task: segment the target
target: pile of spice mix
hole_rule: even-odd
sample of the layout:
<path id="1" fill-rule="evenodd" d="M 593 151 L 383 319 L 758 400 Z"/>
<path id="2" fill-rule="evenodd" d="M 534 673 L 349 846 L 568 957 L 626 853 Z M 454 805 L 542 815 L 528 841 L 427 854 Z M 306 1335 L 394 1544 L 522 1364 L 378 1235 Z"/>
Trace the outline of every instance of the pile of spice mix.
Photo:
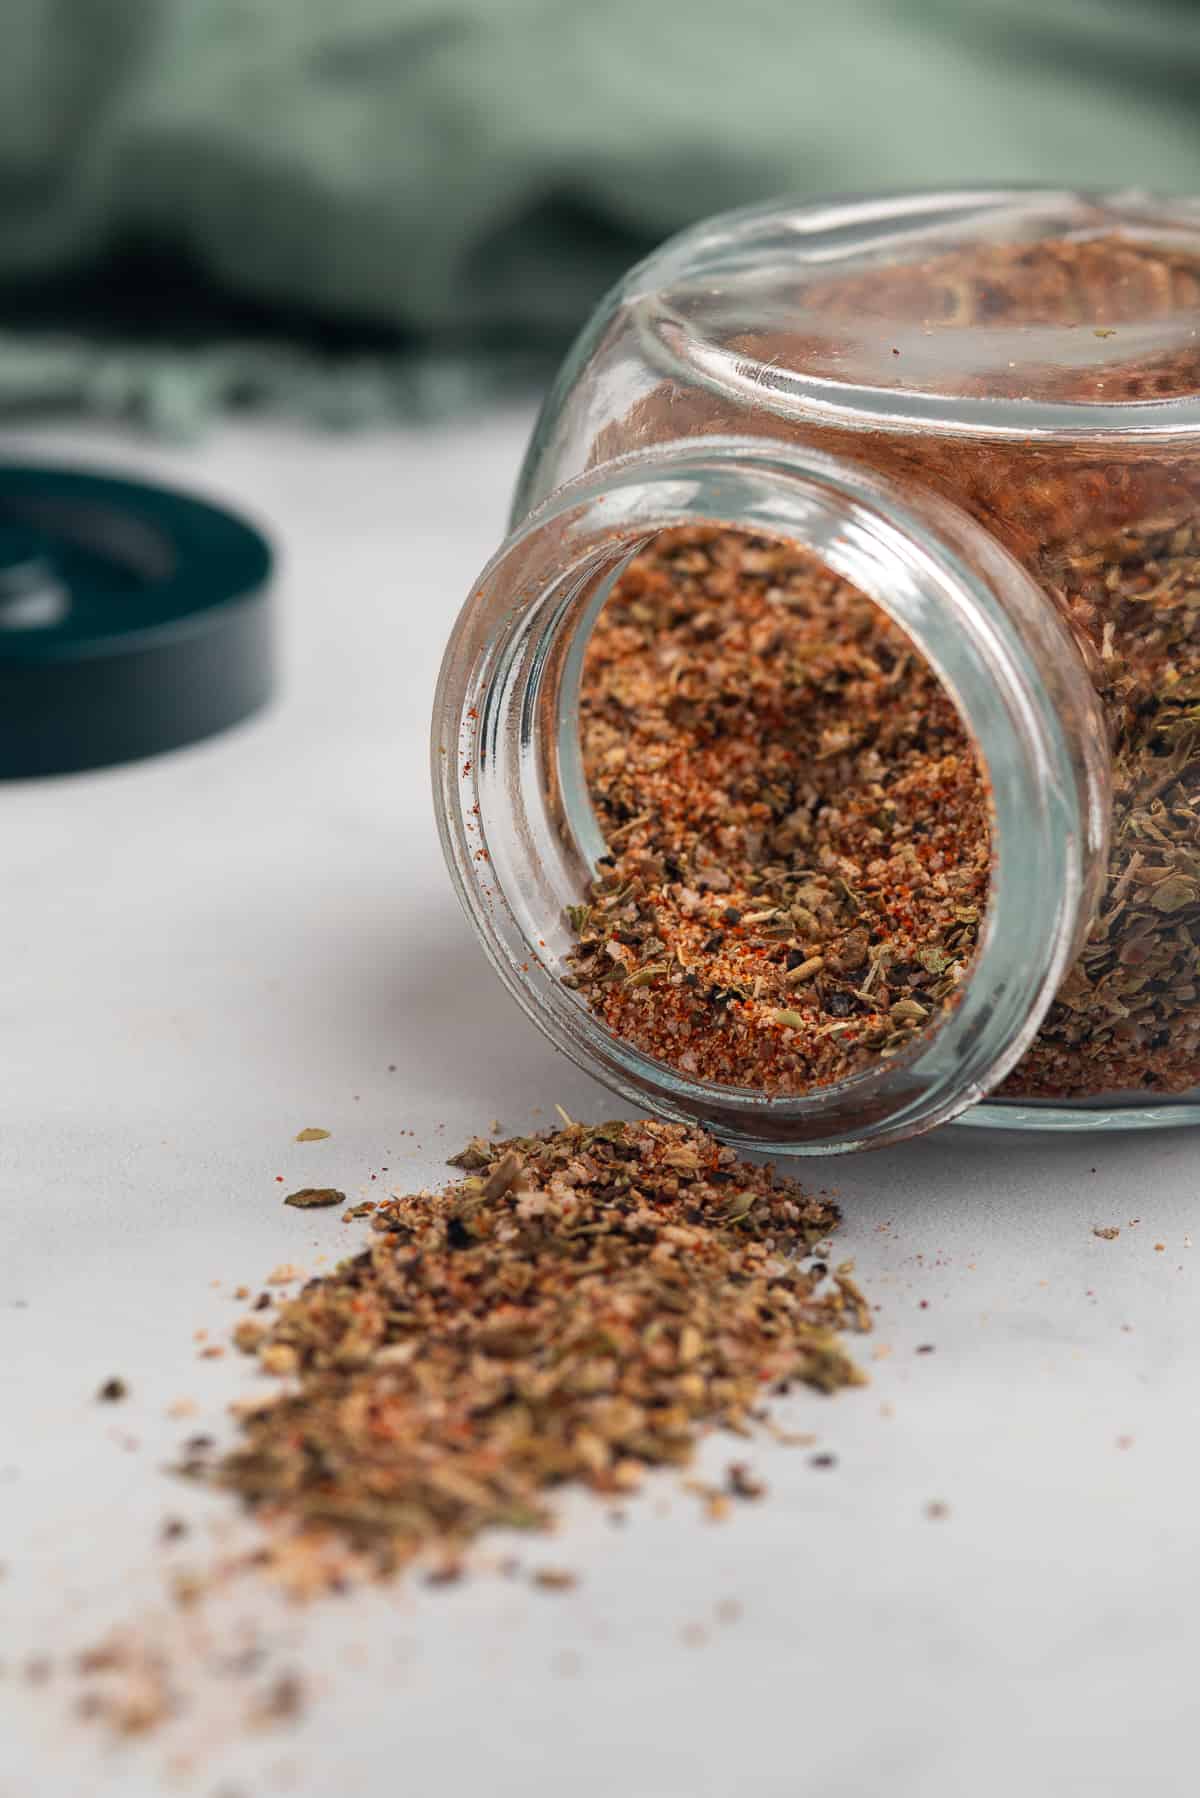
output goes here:
<path id="1" fill-rule="evenodd" d="M 632 1492 L 648 1468 L 686 1464 L 703 1430 L 724 1425 L 742 1435 L 767 1422 L 766 1401 L 798 1380 L 827 1393 L 862 1379 L 836 1332 L 870 1329 L 869 1311 L 847 1268 L 831 1269 L 811 1256 L 837 1226 L 837 1208 L 766 1167 L 745 1163 L 704 1132 L 665 1122 L 566 1124 L 553 1134 L 474 1142 L 455 1159 L 464 1176 L 441 1192 L 394 1197 L 370 1208 L 371 1246 L 307 1286 L 269 1318 L 251 1310 L 234 1339 L 284 1384 L 275 1399 L 242 1411 L 240 1444 L 217 1463 L 200 1453 L 185 1470 L 238 1493 L 274 1531 L 276 1559 L 291 1568 L 331 1537 L 367 1557 L 373 1571 L 389 1573 L 420 1556 L 437 1558 L 441 1574 L 480 1532 L 492 1526 L 539 1530 L 551 1523 L 551 1493 L 570 1480 L 609 1496 Z M 760 1489 L 744 1467 L 733 1469 L 729 1492 L 754 1497 Z"/>
<path id="2" fill-rule="evenodd" d="M 952 701 L 904 634 L 861 594 L 793 546 L 729 531 L 691 527 L 662 533 L 621 574 L 595 626 L 586 654 L 580 702 L 584 773 L 608 850 L 587 903 L 574 909 L 569 981 L 615 1034 L 691 1077 L 776 1094 L 802 1093 L 898 1053 L 950 1003 L 971 962 L 988 891 L 991 858 L 988 787 Z"/>
<path id="3" fill-rule="evenodd" d="M 411 1569 L 437 1587 L 489 1564 L 548 1593 L 570 1590 L 578 1576 L 558 1560 L 522 1568 L 509 1533 L 498 1535 L 499 1556 L 467 1552 L 489 1530 L 541 1532 L 554 1526 L 554 1495 L 571 1482 L 603 1498 L 616 1521 L 649 1470 L 685 1468 L 705 1433 L 727 1429 L 736 1447 L 716 1480 L 685 1479 L 712 1522 L 767 1491 L 744 1457 L 756 1436 L 801 1446 L 816 1440 L 776 1424 L 770 1407 L 798 1382 L 825 1394 L 866 1382 L 840 1337 L 871 1330 L 870 1310 L 846 1265 L 820 1260 L 839 1221 L 837 1206 L 765 1166 L 745 1163 L 703 1131 L 660 1121 L 571 1123 L 556 1131 L 472 1143 L 452 1160 L 462 1176 L 443 1188 L 349 1205 L 342 1221 L 369 1219 L 370 1246 L 277 1302 L 264 1290 L 234 1326 L 233 1341 L 276 1384 L 232 1405 L 240 1435 L 227 1451 L 209 1434 L 189 1436 L 177 1472 L 240 1497 L 257 1524 L 248 1547 L 229 1539 L 209 1563 L 171 1566 L 171 1608 L 121 1625 L 75 1658 L 78 1714 L 116 1737 L 144 1736 L 186 1718 L 216 1733 L 290 1721 L 308 1704 L 308 1679 L 280 1654 L 261 1618 L 233 1609 L 247 1577 L 304 1600 Z M 334 1188 L 306 1189 L 283 1200 L 304 1209 L 345 1200 Z M 182 1518 L 167 1518 L 160 1539 L 171 1550 L 190 1533 Z M 128 1397 L 126 1382 L 111 1378 L 96 1394 L 106 1404 Z M 300 1273 L 284 1264 L 267 1281 L 280 1286 Z M 814 1468 L 834 1466 L 832 1454 L 813 1454 Z"/>

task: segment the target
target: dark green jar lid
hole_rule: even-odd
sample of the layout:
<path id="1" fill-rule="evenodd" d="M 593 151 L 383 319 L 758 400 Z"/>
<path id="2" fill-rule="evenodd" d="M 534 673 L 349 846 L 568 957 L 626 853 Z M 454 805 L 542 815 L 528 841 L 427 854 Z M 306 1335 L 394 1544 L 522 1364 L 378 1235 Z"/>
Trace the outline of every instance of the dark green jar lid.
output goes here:
<path id="1" fill-rule="evenodd" d="M 0 463 L 0 779 L 67 772 L 148 756 L 201 739 L 243 719 L 266 701 L 273 683 L 268 591 L 273 556 L 265 539 L 247 523 L 216 506 L 171 489 L 64 468 Z"/>

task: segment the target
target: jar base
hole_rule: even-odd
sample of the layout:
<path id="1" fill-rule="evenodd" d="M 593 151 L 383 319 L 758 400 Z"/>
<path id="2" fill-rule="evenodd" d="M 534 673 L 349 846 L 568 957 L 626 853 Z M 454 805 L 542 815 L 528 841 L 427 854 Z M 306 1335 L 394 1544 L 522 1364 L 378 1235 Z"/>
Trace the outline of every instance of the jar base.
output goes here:
<path id="1" fill-rule="evenodd" d="M 1120 1130 L 1127 1131 L 1175 1128 L 1200 1124 L 1200 1094 L 1192 1093 L 1148 1105 L 1144 1095 L 1113 1095 L 1106 1099 L 1068 1105 L 1052 1101 L 986 1101 L 971 1108 L 956 1119 L 956 1124 L 995 1129 L 1072 1133 Z"/>

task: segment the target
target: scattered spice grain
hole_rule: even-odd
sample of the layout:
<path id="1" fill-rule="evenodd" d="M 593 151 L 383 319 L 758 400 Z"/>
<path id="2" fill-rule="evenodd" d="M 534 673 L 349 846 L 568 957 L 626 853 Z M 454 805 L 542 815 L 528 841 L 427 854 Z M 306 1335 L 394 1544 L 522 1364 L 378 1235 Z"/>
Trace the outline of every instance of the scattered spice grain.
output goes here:
<path id="1" fill-rule="evenodd" d="M 136 1632 L 118 1632 L 78 1657 L 78 1673 L 90 1683 L 78 1702 L 80 1714 L 90 1720 L 100 1720 L 119 1736 L 143 1736 L 163 1724 L 178 1706 L 165 1655 L 156 1646 L 142 1639 Z"/>
<path id="2" fill-rule="evenodd" d="M 464 1578 L 465 1568 L 461 1559 L 454 1557 L 446 1560 L 440 1565 L 429 1570 L 425 1576 L 425 1583 L 430 1586 L 441 1586 L 458 1583 Z"/>
<path id="3" fill-rule="evenodd" d="M 307 1127 L 296 1133 L 295 1142 L 304 1143 L 327 1139 L 331 1136 L 331 1131 L 318 1127 Z"/>
<path id="4" fill-rule="evenodd" d="M 745 1462 L 731 1463 L 727 1471 L 727 1484 L 729 1492 L 740 1498 L 752 1500 L 763 1497 L 767 1490 L 766 1483 L 753 1474 Z"/>
<path id="5" fill-rule="evenodd" d="M 299 1675 L 293 1672 L 285 1672 L 276 1677 L 262 1696 L 251 1705 L 248 1717 L 253 1726 L 293 1720 L 302 1713 L 305 1703 L 305 1686 Z"/>
<path id="6" fill-rule="evenodd" d="M 578 1575 L 566 1569 L 546 1567 L 536 1570 L 533 1575 L 533 1584 L 543 1590 L 559 1592 L 573 1589 L 579 1584 Z"/>
<path id="7" fill-rule="evenodd" d="M 248 1316 L 238 1321 L 233 1332 L 233 1343 L 240 1351 L 247 1354 L 256 1352 L 266 1333 L 267 1326 L 256 1317 Z"/>
<path id="8" fill-rule="evenodd" d="M 301 1209 L 324 1208 L 346 1203 L 346 1193 L 332 1188 L 317 1188 L 305 1187 L 288 1194 L 282 1202 L 287 1206 Z"/>
<path id="9" fill-rule="evenodd" d="M 125 1399 L 128 1395 L 129 1388 L 124 1379 L 115 1376 L 106 1380 L 100 1387 L 97 1393 L 97 1399 L 102 1402 L 118 1402 Z"/>

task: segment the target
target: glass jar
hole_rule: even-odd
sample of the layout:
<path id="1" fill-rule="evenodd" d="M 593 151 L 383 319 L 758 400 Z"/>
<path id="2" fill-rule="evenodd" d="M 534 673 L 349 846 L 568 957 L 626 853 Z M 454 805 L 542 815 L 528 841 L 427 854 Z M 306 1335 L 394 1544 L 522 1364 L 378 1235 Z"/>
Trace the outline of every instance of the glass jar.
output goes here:
<path id="1" fill-rule="evenodd" d="M 642 1107 L 705 1124 L 741 1146 L 827 1153 L 895 1140 L 966 1112 L 979 1123 L 1048 1128 L 1179 1124 L 1200 1118 L 1200 202 L 1027 190 L 944 193 L 762 208 L 715 219 L 676 238 L 632 271 L 587 326 L 547 400 L 520 478 L 510 535 L 462 610 L 443 663 L 432 738 L 442 843 L 460 896 L 496 967 L 526 1011 L 565 1052 Z M 576 945 L 570 908 L 586 903 L 605 849 L 580 745 L 580 690 L 589 635 L 623 568 L 659 531 L 708 525 L 792 544 L 863 594 L 904 633 L 954 701 L 990 784 L 992 880 L 973 955 L 950 1001 L 901 1048 L 808 1091 L 779 1093 L 700 1080 L 609 1031 L 566 980 Z"/>

